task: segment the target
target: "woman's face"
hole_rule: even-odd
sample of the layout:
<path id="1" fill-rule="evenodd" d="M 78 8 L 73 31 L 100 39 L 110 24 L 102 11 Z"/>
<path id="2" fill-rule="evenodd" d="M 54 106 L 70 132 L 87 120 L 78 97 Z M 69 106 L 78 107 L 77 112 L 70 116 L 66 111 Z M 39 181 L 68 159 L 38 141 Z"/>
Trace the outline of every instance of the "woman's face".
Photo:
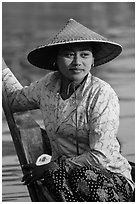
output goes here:
<path id="1" fill-rule="evenodd" d="M 74 44 L 62 45 L 59 50 L 57 58 L 57 64 L 60 72 L 68 79 L 72 81 L 78 81 L 83 79 L 89 72 L 93 63 L 94 63 L 94 60 L 91 47 L 85 43 L 76 43 Z"/>

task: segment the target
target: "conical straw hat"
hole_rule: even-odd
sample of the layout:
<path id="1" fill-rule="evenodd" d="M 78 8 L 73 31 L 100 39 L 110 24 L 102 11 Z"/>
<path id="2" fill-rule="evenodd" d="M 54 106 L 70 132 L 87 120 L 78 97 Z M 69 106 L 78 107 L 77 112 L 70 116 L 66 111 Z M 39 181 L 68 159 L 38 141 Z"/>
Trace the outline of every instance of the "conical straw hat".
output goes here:
<path id="1" fill-rule="evenodd" d="M 28 55 L 28 61 L 33 65 L 40 68 L 51 70 L 57 70 L 57 66 L 56 68 L 52 65 L 55 61 L 57 54 L 59 46 L 60 45 L 72 43 L 80 43 L 78 42 L 90 43 L 93 50 L 94 62 L 94 66 L 97 66 L 108 62 L 112 60 L 120 54 L 122 50 L 122 46 L 109 40 L 98 34 L 89 29 L 76 21 L 72 19 L 70 19 L 62 29 L 55 35 L 48 40 L 46 41 L 45 45 L 39 47 L 31 51 Z"/>

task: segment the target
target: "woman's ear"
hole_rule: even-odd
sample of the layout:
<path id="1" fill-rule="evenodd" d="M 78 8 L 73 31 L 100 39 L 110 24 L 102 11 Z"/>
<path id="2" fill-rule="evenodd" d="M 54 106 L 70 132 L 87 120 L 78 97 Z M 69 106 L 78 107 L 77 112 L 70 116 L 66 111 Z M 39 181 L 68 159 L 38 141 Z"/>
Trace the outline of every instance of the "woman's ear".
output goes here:
<path id="1" fill-rule="evenodd" d="M 91 67 L 91 68 L 94 67 L 94 58 L 93 56 L 93 61 Z"/>

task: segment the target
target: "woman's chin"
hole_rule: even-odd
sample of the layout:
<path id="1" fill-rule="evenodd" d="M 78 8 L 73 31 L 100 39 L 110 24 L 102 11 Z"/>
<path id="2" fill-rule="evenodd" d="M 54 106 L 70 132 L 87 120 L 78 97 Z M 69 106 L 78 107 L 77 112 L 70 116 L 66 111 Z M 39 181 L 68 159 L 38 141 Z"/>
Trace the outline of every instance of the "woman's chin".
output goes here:
<path id="1" fill-rule="evenodd" d="M 72 75 L 66 76 L 69 80 L 74 81 L 81 81 L 85 76 L 85 74 L 79 73 L 80 74 L 76 73 L 78 74 L 74 74 Z"/>

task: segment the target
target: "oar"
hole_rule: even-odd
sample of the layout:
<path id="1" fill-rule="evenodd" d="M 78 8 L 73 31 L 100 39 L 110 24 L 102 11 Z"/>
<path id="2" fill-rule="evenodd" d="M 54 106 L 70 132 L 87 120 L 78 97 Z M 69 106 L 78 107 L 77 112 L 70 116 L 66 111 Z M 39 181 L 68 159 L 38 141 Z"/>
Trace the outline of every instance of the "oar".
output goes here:
<path id="1" fill-rule="evenodd" d="M 9 105 L 7 96 L 6 91 L 4 85 L 2 88 L 2 102 L 3 108 L 7 121 L 11 134 L 14 144 L 19 161 L 21 165 L 22 168 L 22 165 L 27 164 L 27 162 L 23 148 L 21 142 L 20 138 L 20 133 L 15 123 L 12 111 Z M 35 184 L 32 184 L 28 186 L 27 185 L 29 193 L 31 198 L 31 200 L 36 202 L 39 201 L 37 195 L 35 187 Z M 23 172 L 23 169 L 22 170 Z"/>

